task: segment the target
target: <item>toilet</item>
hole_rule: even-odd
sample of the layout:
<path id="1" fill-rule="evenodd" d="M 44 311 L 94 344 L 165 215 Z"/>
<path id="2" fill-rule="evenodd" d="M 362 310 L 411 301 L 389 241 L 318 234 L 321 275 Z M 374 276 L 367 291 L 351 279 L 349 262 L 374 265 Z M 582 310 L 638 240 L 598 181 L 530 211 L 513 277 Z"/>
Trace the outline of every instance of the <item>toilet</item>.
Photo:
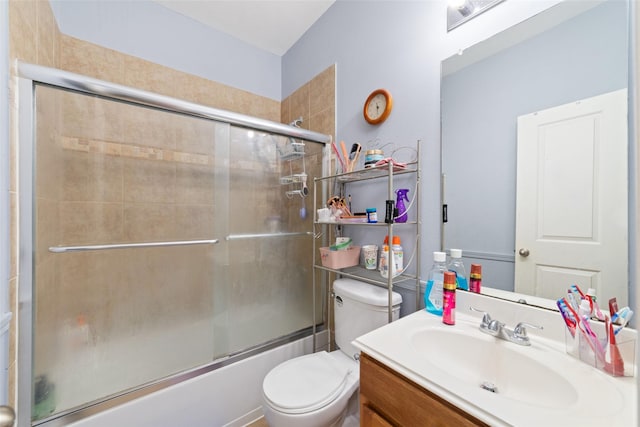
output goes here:
<path id="1" fill-rule="evenodd" d="M 266 376 L 263 382 L 263 409 L 265 417 L 270 427 L 327 427 L 342 426 L 349 413 L 358 411 L 357 392 L 359 385 L 359 367 L 357 359 L 360 351 L 351 344 L 354 339 L 388 323 L 388 289 L 350 279 L 343 278 L 334 281 L 335 340 L 340 349 L 332 352 L 323 351 L 298 357 L 284 362 L 272 369 Z M 394 320 L 398 319 L 402 296 L 393 291 L 392 300 L 392 315 Z"/>

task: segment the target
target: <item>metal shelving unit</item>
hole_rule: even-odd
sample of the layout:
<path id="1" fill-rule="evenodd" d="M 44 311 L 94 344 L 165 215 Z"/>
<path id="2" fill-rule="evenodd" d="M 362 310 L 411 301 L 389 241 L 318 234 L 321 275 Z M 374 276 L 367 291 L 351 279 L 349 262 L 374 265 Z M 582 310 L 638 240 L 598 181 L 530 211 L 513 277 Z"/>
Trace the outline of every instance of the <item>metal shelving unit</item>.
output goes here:
<path id="1" fill-rule="evenodd" d="M 316 236 L 327 235 L 331 239 L 331 231 L 333 227 L 338 225 L 346 227 L 385 227 L 391 243 L 396 227 L 407 228 L 412 227 L 416 235 L 415 248 L 408 261 L 403 265 L 406 272 L 415 262 L 415 274 L 402 273 L 394 278 L 390 273 L 388 278 L 383 278 L 377 270 L 368 270 L 361 266 L 357 266 L 341 269 L 333 269 L 314 262 L 315 269 L 333 273 L 341 277 L 348 277 L 376 285 L 386 287 L 388 291 L 389 322 L 392 322 L 392 295 L 394 286 L 400 283 L 415 282 L 416 302 L 416 308 L 420 308 L 420 233 L 421 229 L 420 210 L 420 141 L 416 142 L 416 161 L 407 163 L 405 168 L 400 168 L 390 163 L 384 166 L 370 168 L 344 173 L 314 178 L 314 232 Z M 388 188 L 387 200 L 394 200 L 394 176 L 410 174 L 415 175 L 415 193 L 413 203 L 417 220 L 404 223 L 390 223 L 380 222 L 376 223 L 356 222 L 351 220 L 332 222 L 319 222 L 317 217 L 318 187 L 329 183 L 335 180 L 341 185 L 341 194 L 347 194 L 344 187 L 351 183 L 368 180 L 387 180 Z M 329 282 L 327 288 L 328 292 L 327 301 L 331 301 L 332 291 L 330 276 L 324 275 Z M 313 245 L 314 257 L 318 248 L 315 238 Z M 331 332 L 331 316 L 328 314 L 329 329 Z M 316 288 L 316 277 L 314 273 L 314 293 Z M 405 261 L 407 255 L 405 250 Z"/>

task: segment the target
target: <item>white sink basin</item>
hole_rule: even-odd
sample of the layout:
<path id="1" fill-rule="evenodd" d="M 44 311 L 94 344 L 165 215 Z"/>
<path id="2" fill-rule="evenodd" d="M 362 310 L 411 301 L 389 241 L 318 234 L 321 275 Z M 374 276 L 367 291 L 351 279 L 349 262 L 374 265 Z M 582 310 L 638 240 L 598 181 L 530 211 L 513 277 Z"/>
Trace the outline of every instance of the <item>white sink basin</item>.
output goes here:
<path id="1" fill-rule="evenodd" d="M 458 313 L 455 326 L 443 325 L 441 319 L 422 310 L 355 339 L 354 345 L 406 377 L 479 419 L 493 426 L 578 425 L 582 426 L 623 425 L 635 425 L 637 401 L 637 388 L 634 377 L 614 378 L 566 354 L 563 343 L 531 335 L 531 346 L 522 346 L 485 334 L 478 329 L 480 319 L 467 314 Z M 558 324 L 563 327 L 558 313 Z"/>
<path id="2" fill-rule="evenodd" d="M 525 354 L 512 348 L 515 344 L 504 341 L 499 341 L 494 337 L 480 333 L 474 335 L 456 330 L 433 327 L 417 331 L 411 335 L 411 343 L 417 352 L 435 366 L 447 372 L 461 381 L 477 387 L 489 393 L 494 392 L 505 398 L 526 402 L 531 405 L 553 408 L 566 408 L 578 401 L 578 391 L 566 378 Z"/>

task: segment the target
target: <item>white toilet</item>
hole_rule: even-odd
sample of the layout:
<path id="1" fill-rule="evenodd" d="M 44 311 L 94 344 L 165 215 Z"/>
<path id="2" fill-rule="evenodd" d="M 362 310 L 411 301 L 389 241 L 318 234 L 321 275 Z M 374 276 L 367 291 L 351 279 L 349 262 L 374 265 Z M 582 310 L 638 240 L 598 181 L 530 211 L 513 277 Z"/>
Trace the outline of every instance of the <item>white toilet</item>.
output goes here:
<path id="1" fill-rule="evenodd" d="M 283 362 L 268 373 L 263 382 L 263 411 L 270 427 L 326 427 L 341 426 L 350 406 L 357 414 L 358 406 L 348 404 L 359 388 L 359 367 L 356 357 L 360 352 L 350 342 L 364 334 L 388 323 L 388 290 L 351 279 L 337 279 L 334 283 L 335 340 L 340 349 L 329 353 L 324 351 L 299 357 Z M 398 318 L 402 298 L 400 294 L 393 292 L 392 300 L 394 320 Z"/>

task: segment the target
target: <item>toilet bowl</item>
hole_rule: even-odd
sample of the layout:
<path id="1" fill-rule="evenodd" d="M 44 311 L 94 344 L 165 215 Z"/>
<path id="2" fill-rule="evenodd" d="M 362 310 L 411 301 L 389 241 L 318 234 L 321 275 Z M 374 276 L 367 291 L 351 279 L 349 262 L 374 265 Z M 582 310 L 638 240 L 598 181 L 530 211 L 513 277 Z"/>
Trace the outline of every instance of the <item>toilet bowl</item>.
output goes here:
<path id="1" fill-rule="evenodd" d="M 341 427 L 349 411 L 354 411 L 357 418 L 358 405 L 348 404 L 358 397 L 359 377 L 358 350 L 350 343 L 357 337 L 388 323 L 388 293 L 387 289 L 349 279 L 338 279 L 334 283 L 335 338 L 340 350 L 329 352 L 323 351 L 291 359 L 278 365 L 267 374 L 263 382 L 263 412 L 270 427 Z M 393 320 L 399 318 L 399 309 L 402 299 L 400 295 L 393 292 Z"/>
<path id="2" fill-rule="evenodd" d="M 324 351 L 295 358 L 280 364 L 267 375 L 263 383 L 263 408 L 266 419 L 270 427 L 317 427 L 340 426 L 346 414 L 349 401 L 359 387 L 359 364 L 339 350 L 329 353 Z"/>

